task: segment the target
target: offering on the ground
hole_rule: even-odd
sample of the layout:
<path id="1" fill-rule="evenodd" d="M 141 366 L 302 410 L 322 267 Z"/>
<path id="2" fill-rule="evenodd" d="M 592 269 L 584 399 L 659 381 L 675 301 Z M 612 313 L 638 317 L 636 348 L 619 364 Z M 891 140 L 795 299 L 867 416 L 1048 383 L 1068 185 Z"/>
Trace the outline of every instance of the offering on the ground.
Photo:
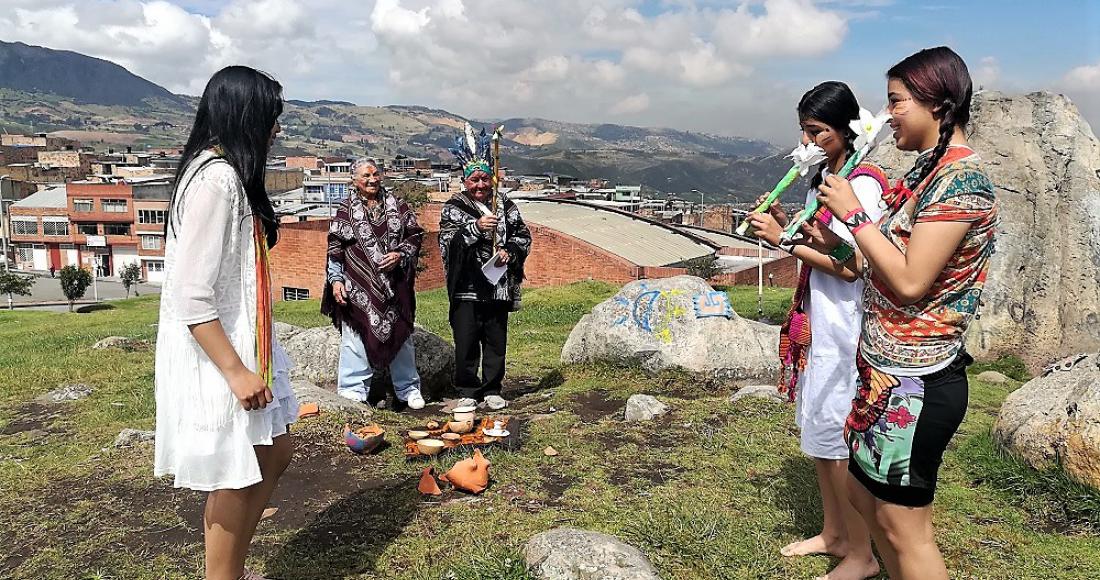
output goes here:
<path id="1" fill-rule="evenodd" d="M 447 482 L 457 489 L 475 494 L 481 493 L 488 486 L 490 462 L 484 457 L 479 449 L 475 449 L 472 457 L 458 462 L 445 474 L 440 476 L 440 480 Z"/>
<path id="2" fill-rule="evenodd" d="M 442 451 L 445 446 L 444 441 L 437 439 L 421 439 L 416 441 L 416 446 L 420 453 L 429 456 L 433 456 Z"/>
<path id="3" fill-rule="evenodd" d="M 355 453 L 360 454 L 368 454 L 376 450 L 383 443 L 385 431 L 378 424 L 371 424 L 354 431 L 351 429 L 350 424 L 345 424 L 344 435 L 345 442 L 349 449 Z"/>

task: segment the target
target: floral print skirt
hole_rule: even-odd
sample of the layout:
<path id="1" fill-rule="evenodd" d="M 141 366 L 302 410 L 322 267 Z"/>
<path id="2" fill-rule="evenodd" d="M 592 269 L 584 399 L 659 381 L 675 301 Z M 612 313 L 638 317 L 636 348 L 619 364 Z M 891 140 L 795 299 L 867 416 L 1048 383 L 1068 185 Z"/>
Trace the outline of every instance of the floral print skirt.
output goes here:
<path id="1" fill-rule="evenodd" d="M 861 354 L 857 354 L 858 390 L 845 425 L 844 434 L 850 453 L 849 472 L 876 497 L 887 502 L 916 507 L 925 506 L 932 502 L 943 454 L 965 416 L 968 400 L 968 384 L 965 369 L 973 360 L 967 353 L 961 352 L 949 367 L 922 377 L 904 377 L 887 374 L 870 366 Z"/>

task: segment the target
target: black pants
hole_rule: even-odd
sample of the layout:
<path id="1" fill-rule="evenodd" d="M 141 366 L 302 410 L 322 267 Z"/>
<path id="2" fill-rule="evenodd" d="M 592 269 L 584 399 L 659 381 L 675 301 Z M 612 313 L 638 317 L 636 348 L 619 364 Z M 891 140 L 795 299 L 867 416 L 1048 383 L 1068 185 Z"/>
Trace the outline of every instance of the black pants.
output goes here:
<path id="1" fill-rule="evenodd" d="M 472 301 L 460 301 L 451 308 L 450 320 L 455 346 L 455 369 L 454 384 L 460 396 L 480 400 L 489 395 L 500 395 L 502 382 L 505 372 L 505 359 L 507 339 L 507 327 L 510 303 L 501 301 L 476 302 Z M 481 378 L 477 375 L 481 365 Z"/>

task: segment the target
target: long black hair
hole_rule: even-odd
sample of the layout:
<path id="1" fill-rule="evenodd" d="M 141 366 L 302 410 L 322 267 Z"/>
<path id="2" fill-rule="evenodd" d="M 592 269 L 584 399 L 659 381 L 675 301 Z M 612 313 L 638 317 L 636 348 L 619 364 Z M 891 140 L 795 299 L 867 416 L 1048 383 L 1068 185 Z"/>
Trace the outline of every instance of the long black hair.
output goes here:
<path id="1" fill-rule="evenodd" d="M 848 156 L 854 154 L 854 142 L 856 135 L 849 125 L 850 121 L 859 118 L 859 103 L 851 90 L 845 83 L 838 81 L 827 81 L 819 84 L 804 94 L 797 107 L 800 123 L 813 119 L 828 125 L 844 139 Z M 826 164 L 822 164 L 811 182 L 811 187 L 815 189 L 822 184 L 822 172 Z"/>
<path id="2" fill-rule="evenodd" d="M 182 188 L 180 181 L 189 166 L 202 151 L 216 147 L 224 158 L 235 170 L 243 184 L 251 212 L 259 217 L 262 222 L 269 247 L 274 246 L 278 238 L 278 221 L 264 185 L 266 159 L 269 151 L 271 133 L 283 109 L 282 86 L 267 74 L 245 66 L 229 66 L 215 73 L 208 83 L 200 100 L 193 126 L 177 169 L 174 189 L 170 200 L 168 225 L 172 226 L 180 212 Z"/>
<path id="3" fill-rule="evenodd" d="M 921 183 L 932 171 L 946 152 L 956 127 L 965 129 L 969 122 L 972 97 L 972 81 L 965 63 L 960 56 L 948 47 L 943 46 L 922 50 L 906 58 L 888 70 L 887 79 L 900 79 L 916 101 L 932 109 L 934 118 L 938 119 L 940 136 L 932 154 L 925 160 L 916 183 Z"/>

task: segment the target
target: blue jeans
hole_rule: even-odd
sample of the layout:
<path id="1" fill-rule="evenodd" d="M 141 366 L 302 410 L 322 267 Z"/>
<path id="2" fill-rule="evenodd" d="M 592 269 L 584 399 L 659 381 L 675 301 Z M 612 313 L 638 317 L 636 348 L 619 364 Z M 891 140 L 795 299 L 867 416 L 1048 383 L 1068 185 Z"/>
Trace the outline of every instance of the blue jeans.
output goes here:
<path id="1" fill-rule="evenodd" d="M 366 402 L 370 389 L 371 381 L 375 372 L 368 359 L 365 346 L 360 336 L 345 324 L 342 329 L 337 388 L 339 394 Z M 407 401 L 409 397 L 420 389 L 420 380 L 416 366 L 413 340 L 411 335 L 402 346 L 389 366 L 397 398 L 402 401 Z"/>

